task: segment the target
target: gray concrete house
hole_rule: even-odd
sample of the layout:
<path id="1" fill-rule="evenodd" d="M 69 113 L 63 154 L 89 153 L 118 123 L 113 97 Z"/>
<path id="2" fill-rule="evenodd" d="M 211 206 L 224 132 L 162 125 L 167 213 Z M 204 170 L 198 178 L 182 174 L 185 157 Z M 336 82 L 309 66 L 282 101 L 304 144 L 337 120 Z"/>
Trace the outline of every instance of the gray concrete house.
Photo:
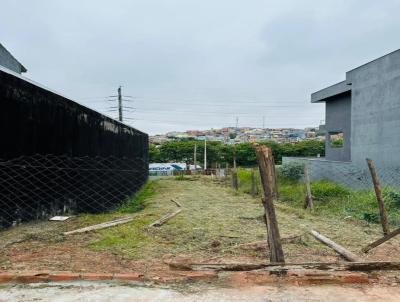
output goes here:
<path id="1" fill-rule="evenodd" d="M 25 72 L 28 70 L 16 59 L 15 59 L 13 55 L 0 43 L 0 66 L 2 66 L 15 72 L 20 74 Z"/>
<path id="2" fill-rule="evenodd" d="M 322 159 L 308 159 L 315 178 L 325 178 L 338 181 L 340 173 L 343 177 L 342 182 L 348 183 L 356 180 L 356 185 L 352 184 L 350 186 L 362 186 L 359 182 L 365 182 L 366 172 L 366 158 L 371 158 L 380 172 L 383 182 L 400 184 L 400 49 L 351 70 L 346 73 L 345 80 L 316 92 L 311 95 L 311 103 L 325 102 L 326 110 L 326 157 Z M 285 161 L 290 161 L 294 158 L 286 158 Z"/>

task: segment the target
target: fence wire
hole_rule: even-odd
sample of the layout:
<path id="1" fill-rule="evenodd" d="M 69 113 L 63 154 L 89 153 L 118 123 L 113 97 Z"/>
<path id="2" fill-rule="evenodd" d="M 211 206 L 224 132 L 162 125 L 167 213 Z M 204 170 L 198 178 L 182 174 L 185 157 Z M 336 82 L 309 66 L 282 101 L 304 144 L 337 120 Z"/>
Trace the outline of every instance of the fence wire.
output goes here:
<path id="1" fill-rule="evenodd" d="M 146 181 L 148 176 L 148 165 L 142 158 L 118 158 L 113 156 L 105 157 L 75 157 L 48 155 L 34 155 L 32 156 L 23 156 L 8 160 L 0 160 L 0 229 L 26 221 L 47 218 L 53 215 L 80 213 L 102 213 L 113 209 L 134 195 Z"/>
<path id="2" fill-rule="evenodd" d="M 297 163 L 308 164 L 311 181 L 325 180 L 333 182 L 356 190 L 373 189 L 371 175 L 366 162 L 364 167 L 348 162 L 343 162 L 331 161 L 320 159 L 290 158 L 284 158 L 283 162 L 286 164 L 295 162 Z M 400 168 L 396 167 L 383 167 L 378 164 L 375 164 L 376 173 L 380 182 L 383 187 L 388 187 L 396 189 L 400 189 Z"/>

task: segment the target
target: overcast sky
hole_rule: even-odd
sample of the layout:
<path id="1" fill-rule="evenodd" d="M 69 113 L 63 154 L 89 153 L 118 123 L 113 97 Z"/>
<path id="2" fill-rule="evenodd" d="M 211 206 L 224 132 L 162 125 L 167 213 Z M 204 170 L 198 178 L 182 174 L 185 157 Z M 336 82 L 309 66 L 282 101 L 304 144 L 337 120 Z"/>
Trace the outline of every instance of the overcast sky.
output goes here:
<path id="1" fill-rule="evenodd" d="M 324 117 L 324 105 L 309 104 L 311 93 L 344 79 L 346 71 L 399 48 L 400 20 L 400 0 L 326 0 L 322 1 L 276 0 L 197 0 L 125 0 L 104 1 L 100 0 L 24 0 L 1 0 L 0 42 L 14 54 L 28 69 L 26 76 L 96 110 L 115 117 L 117 112 L 107 112 L 108 108 L 117 104 L 106 101 L 106 96 L 115 95 L 119 85 L 123 85 L 123 93 L 134 98 L 127 106 L 137 108 L 126 116 L 135 119 L 126 122 L 141 130 L 153 134 L 176 130 L 200 129 L 234 126 L 238 117 L 240 126 L 262 127 L 264 115 L 266 127 L 299 127 L 316 126 Z"/>

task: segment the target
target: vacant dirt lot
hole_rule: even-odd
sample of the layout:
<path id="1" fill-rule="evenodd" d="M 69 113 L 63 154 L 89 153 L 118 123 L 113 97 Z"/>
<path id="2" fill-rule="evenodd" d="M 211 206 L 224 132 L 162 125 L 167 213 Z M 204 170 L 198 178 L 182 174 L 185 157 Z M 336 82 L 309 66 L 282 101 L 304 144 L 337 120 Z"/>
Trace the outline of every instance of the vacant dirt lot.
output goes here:
<path id="1" fill-rule="evenodd" d="M 259 262 L 266 261 L 267 252 L 240 248 L 240 244 L 263 240 L 266 236 L 266 229 L 262 218 L 263 210 L 260 200 L 222 186 L 214 180 L 202 178 L 192 178 L 184 180 L 170 178 L 157 181 L 154 194 L 147 199 L 145 209 L 135 214 L 82 215 L 63 222 L 51 222 L 45 221 L 21 225 L 0 233 L 0 270 L 47 270 L 85 272 L 138 272 L 149 276 L 156 275 L 170 274 L 168 266 L 165 262 L 172 259 L 187 259 L 198 262 L 225 262 L 234 261 Z M 300 236 L 294 240 L 284 245 L 286 261 L 293 262 L 335 261 L 340 259 L 333 251 L 317 242 L 307 233 L 313 228 L 367 260 L 400 260 L 400 239 L 394 239 L 375 249 L 365 256 L 360 251 L 361 247 L 381 236 L 380 226 L 351 218 L 340 220 L 336 217 L 323 217 L 311 214 L 304 210 L 291 208 L 280 202 L 277 206 L 277 213 L 282 237 Z M 134 221 L 123 225 L 84 234 L 64 236 L 62 232 L 129 215 L 136 217 Z M 182 206 L 182 212 L 163 226 L 156 228 L 147 225 L 169 212 L 176 210 L 177 206 L 171 199 L 178 201 Z"/>

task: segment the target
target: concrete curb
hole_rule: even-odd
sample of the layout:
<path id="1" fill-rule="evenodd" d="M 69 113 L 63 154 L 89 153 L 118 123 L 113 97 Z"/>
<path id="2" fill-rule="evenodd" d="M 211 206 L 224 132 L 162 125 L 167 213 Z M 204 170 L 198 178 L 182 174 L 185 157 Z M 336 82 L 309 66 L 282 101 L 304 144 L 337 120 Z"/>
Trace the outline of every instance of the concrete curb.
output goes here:
<path id="1" fill-rule="evenodd" d="M 8 272 L 0 272 L 0 284 L 11 283 L 23 283 L 58 282 L 85 281 L 109 281 L 132 282 L 139 282 L 150 281 L 158 283 L 179 283 L 200 281 L 209 282 L 217 280 L 235 286 L 258 285 L 276 283 L 285 283 L 297 285 L 326 284 L 366 284 L 370 283 L 370 279 L 367 273 L 347 272 L 327 272 L 303 270 L 298 270 L 294 271 L 288 271 L 283 275 L 277 275 L 268 271 L 219 272 L 213 271 L 194 271 L 174 272 L 167 276 L 146 277 L 142 274 L 136 273 L 121 274 L 113 273 L 76 273 L 67 271 L 59 272 L 40 271 Z"/>

